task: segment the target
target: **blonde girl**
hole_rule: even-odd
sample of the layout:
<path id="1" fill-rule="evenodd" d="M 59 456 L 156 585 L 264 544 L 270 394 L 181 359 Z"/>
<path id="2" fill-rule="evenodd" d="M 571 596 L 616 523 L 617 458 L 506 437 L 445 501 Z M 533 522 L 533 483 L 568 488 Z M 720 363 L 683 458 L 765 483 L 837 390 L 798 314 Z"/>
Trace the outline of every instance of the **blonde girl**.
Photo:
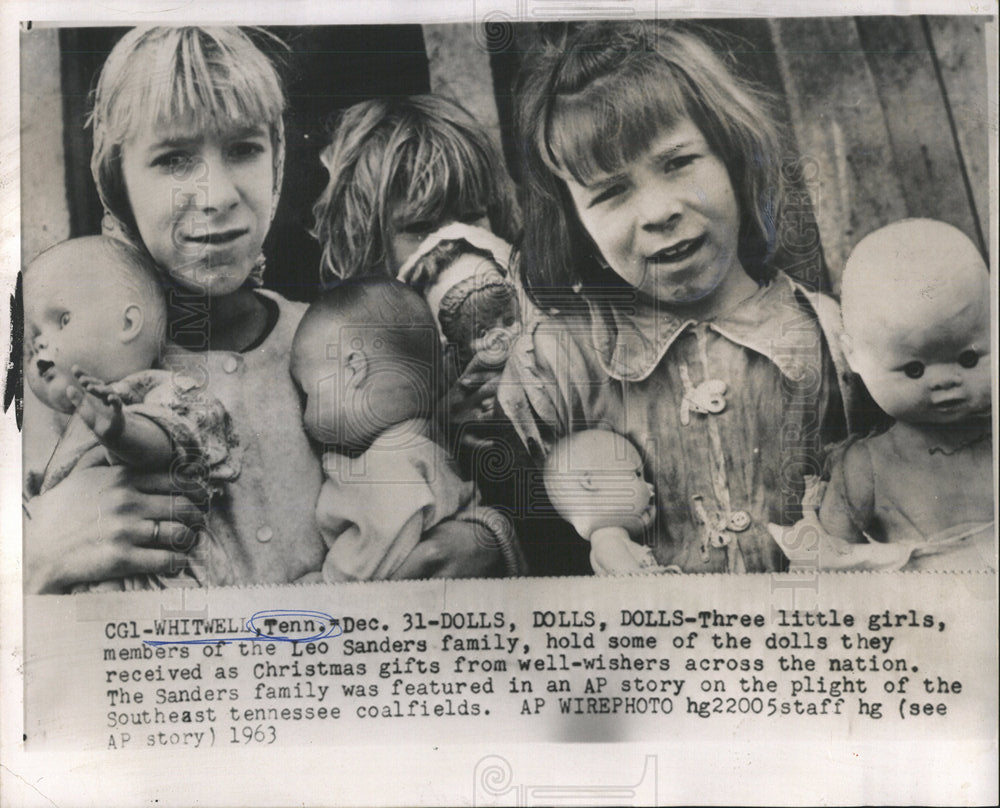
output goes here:
<path id="1" fill-rule="evenodd" d="M 299 399 L 288 373 L 291 340 L 305 307 L 259 288 L 263 265 L 261 249 L 276 206 L 282 180 L 284 95 L 277 72 L 261 48 L 275 49 L 272 37 L 233 28 L 134 28 L 116 45 L 102 69 L 94 97 L 92 171 L 106 209 L 105 228 L 145 249 L 159 267 L 168 298 L 168 340 L 160 363 L 182 383 L 219 399 L 231 416 L 242 454 L 242 471 L 202 517 L 178 491 L 182 480 L 131 478 L 123 468 L 88 468 L 30 502 L 26 522 L 29 590 L 62 592 L 76 584 L 140 573 L 167 572 L 186 562 L 208 584 L 288 582 L 320 567 L 326 551 L 312 517 L 321 482 L 320 462 L 302 427 Z M 500 559 L 482 548 L 448 544 L 446 539 L 414 551 L 397 576 L 476 574 Z M 188 558 L 189 526 L 202 523 L 201 538 Z"/>
<path id="2" fill-rule="evenodd" d="M 324 281 L 369 274 L 388 274 L 394 277 L 407 258 L 429 234 L 452 222 L 481 226 L 511 243 L 517 232 L 518 220 L 511 186 L 502 158 L 488 133 L 460 105 L 442 96 L 425 95 L 371 100 L 354 105 L 342 113 L 320 158 L 330 173 L 329 183 L 314 207 L 315 224 L 313 232 L 322 248 L 321 275 Z"/>
<path id="3" fill-rule="evenodd" d="M 806 291 L 768 264 L 780 227 L 780 138 L 766 96 L 739 78 L 728 60 L 689 28 L 639 22 L 585 24 L 535 55 L 521 79 L 518 94 L 518 136 L 526 151 L 522 278 L 537 303 L 552 313 L 520 341 L 499 385 L 499 404 L 530 451 L 540 460 L 558 439 L 577 430 L 603 428 L 627 435 L 643 454 L 646 475 L 656 486 L 656 519 L 645 538 L 659 563 L 691 572 L 759 572 L 783 569 L 787 562 L 767 530 L 768 522 L 790 524 L 799 516 L 804 474 L 819 472 L 821 444 L 844 433 L 852 392 L 840 386 L 835 342 L 828 339 L 838 319 L 834 301 Z"/>

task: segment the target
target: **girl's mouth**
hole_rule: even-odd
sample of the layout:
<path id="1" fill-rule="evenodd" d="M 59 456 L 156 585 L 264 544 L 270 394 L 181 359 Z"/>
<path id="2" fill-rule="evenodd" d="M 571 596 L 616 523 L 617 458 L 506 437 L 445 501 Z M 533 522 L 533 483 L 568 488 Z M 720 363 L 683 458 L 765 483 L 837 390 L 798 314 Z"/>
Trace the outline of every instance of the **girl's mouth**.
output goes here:
<path id="1" fill-rule="evenodd" d="M 703 245 L 705 241 L 705 236 L 703 235 L 692 239 L 686 239 L 678 242 L 668 247 L 662 249 L 653 254 L 646 259 L 648 263 L 665 264 L 678 263 L 688 258 L 700 249 Z"/>
<path id="2" fill-rule="evenodd" d="M 227 230 L 195 235 L 189 235 L 184 238 L 189 243 L 208 245 L 225 245 L 237 240 L 247 233 L 248 229 L 232 229 Z"/>

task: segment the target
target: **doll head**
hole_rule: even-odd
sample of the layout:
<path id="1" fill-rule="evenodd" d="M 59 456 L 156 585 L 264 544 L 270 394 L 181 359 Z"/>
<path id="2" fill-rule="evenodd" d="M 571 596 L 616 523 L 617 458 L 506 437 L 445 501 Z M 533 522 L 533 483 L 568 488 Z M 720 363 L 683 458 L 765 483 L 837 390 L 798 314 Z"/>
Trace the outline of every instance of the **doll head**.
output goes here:
<path id="1" fill-rule="evenodd" d="M 258 286 L 263 268 L 261 248 L 277 205 L 283 175 L 285 98 L 276 68 L 262 47 L 274 52 L 282 47 L 280 41 L 268 34 L 232 27 L 139 27 L 127 32 L 108 56 L 95 89 L 90 120 L 95 141 L 90 165 L 105 211 L 105 228 L 145 247 L 161 270 L 183 287 L 218 295 L 228 293 L 247 281 Z"/>
<path id="2" fill-rule="evenodd" d="M 315 224 L 313 232 L 322 249 L 321 275 L 324 281 L 367 274 L 395 275 L 410 253 L 430 233 L 450 222 L 476 223 L 510 242 L 517 231 L 517 212 L 512 188 L 499 150 L 486 130 L 460 105 L 438 94 L 395 98 L 379 98 L 354 105 L 340 114 L 329 144 L 320 156 L 330 175 L 329 183 L 314 207 Z"/>
<path id="3" fill-rule="evenodd" d="M 304 428 L 316 441 L 348 451 L 365 450 L 380 433 L 407 420 L 430 416 L 438 387 L 437 369 L 440 344 L 432 315 L 425 301 L 415 290 L 395 280 L 383 278 L 349 279 L 328 290 L 310 306 L 298 327 L 292 346 L 291 372 L 304 397 Z"/>
<path id="4" fill-rule="evenodd" d="M 431 245 L 433 237 L 422 244 L 401 271 L 400 276 L 422 293 L 438 320 L 443 342 L 455 351 L 461 369 L 467 367 L 475 356 L 485 365 L 502 367 L 521 328 L 520 306 L 516 286 L 511 282 L 505 262 L 506 254 L 497 255 L 506 245 L 491 250 L 485 246 L 474 246 L 467 238 L 477 239 L 471 228 L 456 225 L 439 232 L 436 236 L 445 236 Z"/>
<path id="5" fill-rule="evenodd" d="M 626 438 L 611 431 L 592 429 L 571 434 L 555 445 L 547 458 L 544 469 L 544 484 L 550 500 L 560 515 L 572 524 L 580 536 L 588 539 L 598 528 L 621 527 L 634 536 L 640 535 L 652 518 L 654 489 L 643 477 L 643 462 L 634 445 Z"/>
<path id="6" fill-rule="evenodd" d="M 961 231 L 943 222 L 912 218 L 883 227 L 860 240 L 848 260 L 842 282 L 843 345 L 852 369 L 860 375 L 876 403 L 895 420 L 915 424 L 950 424 L 987 416 L 990 409 L 990 300 L 988 272 L 979 251 Z"/>
<path id="7" fill-rule="evenodd" d="M 24 272 L 25 352 L 24 372 L 31 390 L 42 403 L 66 414 L 76 409 L 66 395 L 67 387 L 78 386 L 72 373 L 75 366 L 89 375 L 112 383 L 130 374 L 151 368 L 156 362 L 165 331 L 166 305 L 158 276 L 148 257 L 137 249 L 110 237 L 91 236 L 65 241 L 45 251 L 30 263 Z"/>

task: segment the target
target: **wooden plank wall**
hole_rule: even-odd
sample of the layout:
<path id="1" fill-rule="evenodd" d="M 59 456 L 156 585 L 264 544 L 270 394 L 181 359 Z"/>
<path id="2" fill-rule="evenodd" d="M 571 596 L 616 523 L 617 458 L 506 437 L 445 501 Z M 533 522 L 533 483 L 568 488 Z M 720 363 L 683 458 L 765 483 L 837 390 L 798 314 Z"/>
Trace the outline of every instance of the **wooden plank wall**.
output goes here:
<path id="1" fill-rule="evenodd" d="M 986 66 L 983 21 L 977 18 L 864 17 L 832 19 L 776 20 L 769 22 L 798 148 L 819 166 L 819 181 L 808 186 L 834 291 L 839 289 L 839 278 L 850 250 L 864 235 L 891 221 L 907 217 L 926 217 L 944 220 L 960 228 L 987 254 L 989 225 Z"/>

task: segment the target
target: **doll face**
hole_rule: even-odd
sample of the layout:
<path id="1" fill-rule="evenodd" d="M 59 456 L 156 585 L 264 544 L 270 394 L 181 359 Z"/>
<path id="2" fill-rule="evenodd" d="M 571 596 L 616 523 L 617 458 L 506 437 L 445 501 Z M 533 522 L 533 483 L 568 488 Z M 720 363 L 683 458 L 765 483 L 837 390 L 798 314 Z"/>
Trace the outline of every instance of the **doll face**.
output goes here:
<path id="1" fill-rule="evenodd" d="M 182 288 L 220 297 L 238 290 L 247 279 L 259 255 L 270 224 L 274 177 L 273 149 L 269 129 L 263 125 L 234 125 L 220 132 L 189 131 L 180 125 L 173 131 L 150 127 L 140 131 L 123 145 L 122 168 L 130 205 L 142 241 L 158 265 Z"/>
<path id="2" fill-rule="evenodd" d="M 504 365 L 512 347 L 520 333 L 521 327 L 519 304 L 515 287 L 494 268 L 483 272 L 480 268 L 475 277 L 478 288 L 466 297 L 447 328 L 445 337 L 458 348 L 458 356 L 464 368 L 475 356 L 485 365 L 500 367 Z M 468 260 L 481 265 L 483 259 L 473 255 L 462 255 L 455 263 Z"/>
<path id="3" fill-rule="evenodd" d="M 136 357 L 138 343 L 126 343 L 120 338 L 126 326 L 125 315 L 136 296 L 113 273 L 91 264 L 84 266 L 72 265 L 64 258 L 43 257 L 36 261 L 24 277 L 24 373 L 30 388 L 39 400 L 57 411 L 69 413 L 76 409 L 66 396 L 67 387 L 78 387 L 71 370 L 77 365 L 84 373 L 106 381 L 117 381 L 130 373 L 148 366 L 148 356 Z"/>
<path id="4" fill-rule="evenodd" d="M 644 479 L 642 459 L 629 441 L 613 433 L 595 430 L 571 436 L 564 457 L 557 464 L 565 464 L 564 468 L 546 467 L 545 479 L 550 498 L 561 516 L 571 523 L 579 534 L 588 539 L 597 529 L 607 527 L 623 527 L 633 536 L 639 535 L 651 523 L 654 512 L 655 488 Z"/>
<path id="5" fill-rule="evenodd" d="M 919 310 L 900 305 L 894 317 L 876 317 L 846 344 L 852 367 L 862 378 L 875 401 L 887 414 L 902 422 L 918 424 L 950 424 L 988 415 L 991 407 L 989 300 L 979 283 L 956 282 L 935 289 L 934 308 L 925 305 Z"/>
<path id="6" fill-rule="evenodd" d="M 292 344 L 291 374 L 303 394 L 303 425 L 308 434 L 318 442 L 335 449 L 353 451 L 364 450 L 382 432 L 411 418 L 421 417 L 431 410 L 429 380 L 434 372 L 430 365 L 409 360 L 394 350 L 379 327 L 348 325 L 313 320 L 300 327 Z M 424 339 L 431 350 L 437 350 L 437 333 L 429 327 L 425 334 L 414 334 L 414 339 Z"/>
<path id="7" fill-rule="evenodd" d="M 339 345 L 329 343 L 327 335 L 321 328 L 308 327 L 297 333 L 293 346 L 291 365 L 291 374 L 303 394 L 303 424 L 306 431 L 317 442 L 331 446 L 349 448 L 363 444 L 366 436 L 358 422 L 359 408 L 356 402 L 356 387 L 350 369 L 340 357 Z"/>

